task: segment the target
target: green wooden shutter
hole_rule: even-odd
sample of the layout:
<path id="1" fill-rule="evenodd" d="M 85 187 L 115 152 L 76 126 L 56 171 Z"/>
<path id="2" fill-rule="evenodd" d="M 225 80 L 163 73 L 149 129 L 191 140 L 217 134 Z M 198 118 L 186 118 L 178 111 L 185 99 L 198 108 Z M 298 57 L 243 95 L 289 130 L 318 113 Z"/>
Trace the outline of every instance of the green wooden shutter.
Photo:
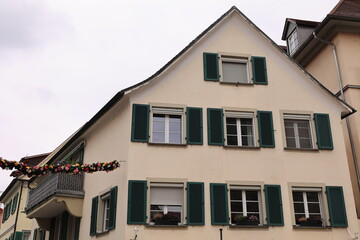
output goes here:
<path id="1" fill-rule="evenodd" d="M 61 218 L 60 235 L 59 240 L 66 240 L 67 236 L 68 223 L 68 219 L 69 215 L 67 211 L 64 211 Z M 43 231 L 39 232 L 42 234 Z"/>
<path id="2" fill-rule="evenodd" d="M 11 214 L 14 214 L 16 210 L 17 206 L 18 199 L 19 195 L 19 193 L 16 193 L 15 197 L 13 199 L 13 204 Z"/>
<path id="3" fill-rule="evenodd" d="M 51 220 L 50 229 L 49 240 L 54 240 L 55 229 L 56 219 L 54 216 Z"/>
<path id="4" fill-rule="evenodd" d="M 15 238 L 13 239 L 18 240 L 23 240 L 23 232 L 16 232 L 15 234 Z"/>
<path id="5" fill-rule="evenodd" d="M 79 240 L 80 223 L 80 218 L 75 218 L 75 233 L 74 240 Z"/>
<path id="6" fill-rule="evenodd" d="M 279 185 L 265 185 L 265 192 L 266 206 L 267 220 L 267 224 L 270 226 L 282 226 L 284 225 L 283 216 L 282 201 L 281 192 L 281 186 Z"/>
<path id="7" fill-rule="evenodd" d="M 204 80 L 209 81 L 219 81 L 219 73 L 218 58 L 218 54 L 216 53 L 203 53 L 204 74 Z"/>
<path id="8" fill-rule="evenodd" d="M 225 184 L 216 183 L 212 183 L 210 184 L 211 206 L 211 221 L 212 225 L 228 225 L 229 218 L 228 209 L 228 194 L 227 185 Z"/>
<path id="9" fill-rule="evenodd" d="M 132 115 L 132 131 L 131 140 L 134 142 L 147 142 L 149 137 L 149 105 L 137 104 L 133 104 Z"/>
<path id="10" fill-rule="evenodd" d="M 253 79 L 253 83 L 256 84 L 268 85 L 267 73 L 266 62 L 266 58 L 264 57 L 258 57 L 254 56 L 251 58 L 252 62 Z"/>
<path id="11" fill-rule="evenodd" d="M 128 221 L 127 219 L 128 224 L 146 224 L 146 212 L 147 182 L 145 181 L 131 180 L 129 181 L 128 190 Z"/>
<path id="12" fill-rule="evenodd" d="M 347 219 L 346 210 L 343 192 L 343 188 L 340 186 L 327 186 L 326 189 L 328 204 L 330 216 L 330 222 L 333 228 L 334 227 L 348 227 Z"/>
<path id="13" fill-rule="evenodd" d="M 203 127 L 202 108 L 198 108 L 188 107 L 187 110 L 187 144 L 193 144 L 202 145 L 203 143 Z"/>
<path id="14" fill-rule="evenodd" d="M 98 207 L 99 199 L 97 195 L 96 197 L 92 198 L 92 204 L 91 215 L 90 232 L 90 236 L 92 236 L 96 235 L 97 231 L 97 223 Z"/>
<path id="15" fill-rule="evenodd" d="M 13 206 L 13 199 L 10 199 L 9 205 L 7 213 L 7 220 L 9 218 L 11 214 L 11 210 Z"/>
<path id="16" fill-rule="evenodd" d="M 224 135 L 223 114 L 223 109 L 209 108 L 207 110 L 207 114 L 208 134 L 208 144 L 211 145 L 224 145 Z"/>
<path id="17" fill-rule="evenodd" d="M 327 149 L 332 150 L 333 148 L 332 134 L 331 131 L 329 116 L 330 115 L 326 114 L 315 113 L 314 116 L 316 131 L 318 148 L 321 149 Z"/>
<path id="18" fill-rule="evenodd" d="M 270 111 L 258 111 L 257 114 L 258 121 L 259 135 L 259 141 L 260 147 L 265 147 L 274 148 L 275 146 L 273 123 L 272 112 Z"/>
<path id="19" fill-rule="evenodd" d="M 204 225 L 205 220 L 204 219 L 204 184 L 201 182 L 188 182 L 187 185 L 187 224 L 190 225 Z"/>
<path id="20" fill-rule="evenodd" d="M 109 230 L 115 229 L 116 224 L 116 220 L 117 202 L 117 197 L 118 187 L 116 186 L 112 188 L 111 187 L 110 194 L 110 206 L 109 223 Z"/>
<path id="21" fill-rule="evenodd" d="M 33 233 L 33 240 L 36 240 L 37 238 L 38 229 L 35 229 Z"/>

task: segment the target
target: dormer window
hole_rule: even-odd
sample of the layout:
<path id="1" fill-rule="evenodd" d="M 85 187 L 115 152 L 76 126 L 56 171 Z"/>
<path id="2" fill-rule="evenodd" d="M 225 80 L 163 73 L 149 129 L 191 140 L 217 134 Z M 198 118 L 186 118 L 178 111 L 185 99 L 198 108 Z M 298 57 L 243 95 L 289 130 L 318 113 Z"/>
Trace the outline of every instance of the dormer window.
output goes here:
<path id="1" fill-rule="evenodd" d="M 297 29 L 295 28 L 292 32 L 287 39 L 287 43 L 290 55 L 293 55 L 295 53 L 299 46 L 298 35 Z"/>

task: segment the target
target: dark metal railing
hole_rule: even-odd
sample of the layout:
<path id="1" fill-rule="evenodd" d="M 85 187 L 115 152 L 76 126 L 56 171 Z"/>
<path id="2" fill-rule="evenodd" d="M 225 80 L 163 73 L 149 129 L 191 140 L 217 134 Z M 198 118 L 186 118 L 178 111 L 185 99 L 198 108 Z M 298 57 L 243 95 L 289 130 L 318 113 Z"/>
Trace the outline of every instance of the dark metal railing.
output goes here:
<path id="1" fill-rule="evenodd" d="M 44 202 L 51 197 L 55 195 L 71 196 L 75 197 L 79 197 L 83 198 L 84 194 L 83 188 L 84 176 L 83 174 L 79 174 L 75 175 L 60 173 L 62 174 L 52 174 L 43 177 L 45 178 L 35 187 L 29 190 L 28 203 L 27 202 L 26 212 L 30 211 L 35 207 Z"/>

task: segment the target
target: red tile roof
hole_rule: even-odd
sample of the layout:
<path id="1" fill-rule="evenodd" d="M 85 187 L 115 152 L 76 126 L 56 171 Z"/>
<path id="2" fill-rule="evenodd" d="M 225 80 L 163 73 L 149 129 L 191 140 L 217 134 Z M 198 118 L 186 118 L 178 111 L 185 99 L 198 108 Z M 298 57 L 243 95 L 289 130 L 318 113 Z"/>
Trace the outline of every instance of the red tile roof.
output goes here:
<path id="1" fill-rule="evenodd" d="M 349 17 L 360 17 L 360 1 L 358 0 L 340 0 L 339 2 L 332 10 L 329 14 L 329 15 L 333 15 Z"/>

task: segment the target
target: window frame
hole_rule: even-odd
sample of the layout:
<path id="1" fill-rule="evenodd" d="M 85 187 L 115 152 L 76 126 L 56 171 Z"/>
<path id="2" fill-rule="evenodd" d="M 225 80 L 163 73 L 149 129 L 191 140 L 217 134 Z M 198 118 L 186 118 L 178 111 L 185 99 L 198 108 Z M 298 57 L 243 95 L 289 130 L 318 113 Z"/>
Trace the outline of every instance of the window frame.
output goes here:
<path id="1" fill-rule="evenodd" d="M 314 117 L 314 113 L 309 111 L 293 111 L 281 110 L 280 113 L 282 129 L 282 133 L 284 149 L 293 150 L 303 150 L 307 151 L 318 150 L 318 147 L 316 143 L 316 136 L 317 138 L 316 132 L 315 123 L 313 119 Z M 309 130 L 311 142 L 311 148 L 292 147 L 287 146 L 287 138 L 286 131 L 285 120 L 307 120 L 309 123 Z M 299 138 L 296 138 L 296 132 L 295 134 L 295 141 L 299 143 Z"/>
<path id="2" fill-rule="evenodd" d="M 186 189 L 187 187 L 187 179 L 166 179 L 152 178 L 146 180 L 147 182 L 146 199 L 147 197 L 146 206 L 146 220 L 145 224 L 151 226 L 187 226 L 187 194 L 188 194 Z M 175 188 L 181 188 L 182 190 L 182 201 L 181 218 L 181 222 L 176 225 L 156 225 L 155 222 L 151 222 L 151 186 L 156 187 L 171 187 L 172 184 Z M 182 185 L 181 187 L 179 186 Z"/>
<path id="3" fill-rule="evenodd" d="M 247 85 L 254 85 L 253 78 L 251 55 L 245 54 L 227 53 L 223 52 L 219 52 L 218 54 L 219 58 L 218 64 L 219 72 L 219 82 L 222 83 L 226 84 Z M 246 63 L 246 69 L 247 81 L 245 82 L 233 82 L 227 81 L 224 79 L 224 75 L 223 62 L 242 63 Z"/>
<path id="4" fill-rule="evenodd" d="M 298 30 L 296 26 L 288 36 L 286 40 L 289 51 L 289 55 L 291 56 L 292 55 L 296 52 L 300 45 L 299 42 Z M 293 42 L 295 45 L 295 40 L 296 42 L 296 46 L 294 45 L 294 48 L 291 48 L 291 42 L 289 41 L 293 40 Z"/>
<path id="5" fill-rule="evenodd" d="M 237 108 L 223 107 L 223 114 L 224 142 L 224 146 L 226 147 L 241 148 L 258 148 L 260 147 L 259 142 L 259 130 L 257 118 L 257 109 Z M 231 118 L 236 118 L 237 120 L 243 118 L 248 118 L 246 117 L 242 117 L 240 116 L 245 116 L 251 114 L 252 114 L 252 120 L 253 142 L 253 146 L 247 146 L 239 145 L 239 141 L 238 140 L 238 145 L 230 145 L 228 144 L 227 133 L 227 124 L 226 119 L 230 117 Z M 242 137 L 237 134 L 237 139 L 241 138 Z M 237 124 L 237 130 L 240 126 L 241 129 L 241 124 L 239 127 Z"/>
<path id="6" fill-rule="evenodd" d="M 320 207 L 321 218 L 323 219 L 323 223 L 322 226 L 316 226 L 314 227 L 323 228 L 330 226 L 329 217 L 329 210 L 327 201 L 326 190 L 326 185 L 321 183 L 303 183 L 295 182 L 293 183 L 288 183 L 288 187 L 290 203 L 291 218 L 293 226 L 294 227 L 304 227 L 296 223 L 295 211 L 294 206 L 293 192 L 294 190 L 300 192 L 318 192 L 319 201 Z"/>
<path id="7" fill-rule="evenodd" d="M 99 200 L 98 215 L 98 219 L 100 216 L 100 220 L 98 220 L 98 224 L 102 225 L 101 226 L 97 226 L 97 229 L 101 229 L 101 232 L 106 232 L 110 230 L 109 228 L 110 222 L 109 215 L 110 217 L 110 191 L 100 196 L 99 197 L 100 202 Z M 106 226 L 106 222 L 107 220 L 107 224 Z"/>
<path id="8" fill-rule="evenodd" d="M 186 106 L 182 105 L 172 105 L 166 104 L 168 105 L 153 103 L 150 105 L 149 128 L 149 143 L 152 144 L 156 144 L 179 145 L 186 145 L 186 136 L 187 132 L 186 125 Z M 181 137 L 181 142 L 179 143 L 171 143 L 169 140 L 169 133 L 170 135 L 169 126 L 169 115 L 176 115 L 181 116 L 180 121 L 181 119 L 180 127 L 181 125 L 181 133 L 180 131 Z M 165 141 L 163 142 L 154 142 L 154 138 L 153 140 L 154 134 L 153 130 L 154 118 L 154 114 L 161 114 L 167 116 L 166 118 L 165 116 L 165 134 L 164 132 Z"/>

